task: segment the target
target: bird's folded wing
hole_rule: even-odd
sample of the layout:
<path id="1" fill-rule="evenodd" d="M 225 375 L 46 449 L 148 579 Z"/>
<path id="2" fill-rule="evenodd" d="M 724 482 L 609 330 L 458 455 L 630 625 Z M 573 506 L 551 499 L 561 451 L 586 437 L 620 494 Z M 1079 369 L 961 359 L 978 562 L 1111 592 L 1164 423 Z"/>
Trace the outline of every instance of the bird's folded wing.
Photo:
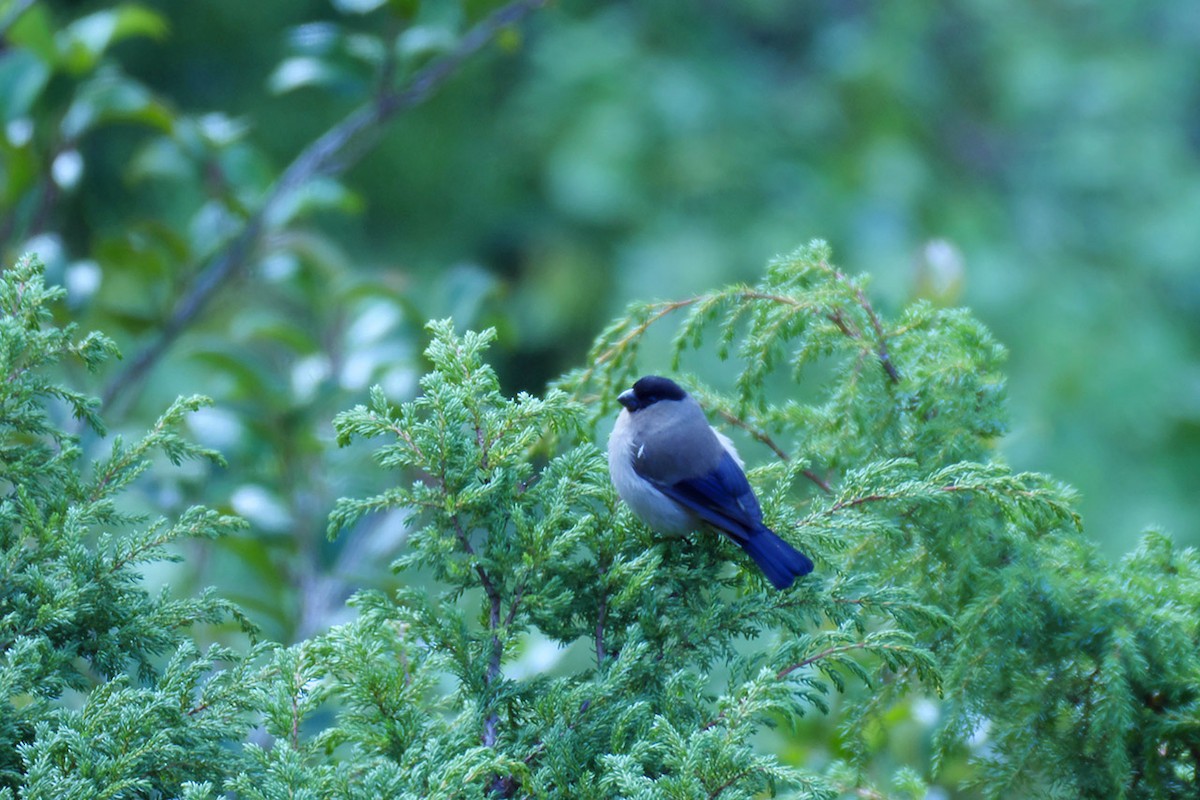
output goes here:
<path id="1" fill-rule="evenodd" d="M 704 475 L 668 484 L 661 483 L 645 476 L 663 494 L 685 507 L 703 521 L 726 532 L 737 539 L 745 539 L 761 526 L 761 510 L 753 492 L 742 470 L 727 451 L 714 470 Z"/>

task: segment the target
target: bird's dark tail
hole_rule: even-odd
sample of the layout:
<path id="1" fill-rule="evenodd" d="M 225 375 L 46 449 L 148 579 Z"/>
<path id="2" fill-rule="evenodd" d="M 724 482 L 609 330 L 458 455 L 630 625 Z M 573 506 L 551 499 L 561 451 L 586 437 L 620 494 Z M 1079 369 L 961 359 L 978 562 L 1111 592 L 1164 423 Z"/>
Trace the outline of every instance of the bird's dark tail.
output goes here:
<path id="1" fill-rule="evenodd" d="M 738 543 L 755 562 L 775 588 L 781 590 L 789 588 L 796 579 L 811 572 L 814 567 L 813 562 L 766 527 L 760 527 L 755 532 Z"/>

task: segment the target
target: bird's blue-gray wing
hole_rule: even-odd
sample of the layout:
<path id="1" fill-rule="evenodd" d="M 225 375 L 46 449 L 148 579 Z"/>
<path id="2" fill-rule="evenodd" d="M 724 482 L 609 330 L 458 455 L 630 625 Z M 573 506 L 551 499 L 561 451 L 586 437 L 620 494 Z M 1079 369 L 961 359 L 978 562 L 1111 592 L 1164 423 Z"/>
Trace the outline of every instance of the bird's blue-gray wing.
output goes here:
<path id="1" fill-rule="evenodd" d="M 702 520 L 739 540 L 744 540 L 762 527 L 762 513 L 756 498 L 742 470 L 729 453 L 725 452 L 715 468 L 706 474 L 669 484 L 661 483 L 648 478 L 660 492 L 686 508 Z"/>

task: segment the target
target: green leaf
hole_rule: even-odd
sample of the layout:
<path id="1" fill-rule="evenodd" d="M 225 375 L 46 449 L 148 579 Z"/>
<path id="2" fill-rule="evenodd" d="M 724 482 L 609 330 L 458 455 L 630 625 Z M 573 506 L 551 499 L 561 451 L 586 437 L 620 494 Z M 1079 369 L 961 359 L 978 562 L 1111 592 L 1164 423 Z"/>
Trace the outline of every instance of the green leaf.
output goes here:
<path id="1" fill-rule="evenodd" d="M 99 63 L 101 58 L 113 44 L 128 38 L 141 36 L 157 39 L 163 38 L 167 32 L 166 20 L 159 14 L 143 6 L 131 4 L 123 4 L 87 15 L 72 22 L 58 34 L 58 46 L 65 69 L 77 75 L 92 71 Z"/>
<path id="2" fill-rule="evenodd" d="M 156 100 L 149 90 L 139 83 L 114 70 L 101 70 L 80 87 L 60 124 L 61 133 L 68 140 L 76 140 L 92 129 L 103 124 L 116 121 L 138 122 L 165 132 L 170 130 L 173 124 L 173 113 Z"/>
<path id="3" fill-rule="evenodd" d="M 41 94 L 52 74 L 51 68 L 31 50 L 13 49 L 0 55 L 0 118 L 7 122 L 15 121 L 28 115 L 35 102 Z"/>
<path id="4" fill-rule="evenodd" d="M 333 0 L 333 4 L 336 10 L 344 14 L 367 14 L 383 6 L 389 0 Z"/>

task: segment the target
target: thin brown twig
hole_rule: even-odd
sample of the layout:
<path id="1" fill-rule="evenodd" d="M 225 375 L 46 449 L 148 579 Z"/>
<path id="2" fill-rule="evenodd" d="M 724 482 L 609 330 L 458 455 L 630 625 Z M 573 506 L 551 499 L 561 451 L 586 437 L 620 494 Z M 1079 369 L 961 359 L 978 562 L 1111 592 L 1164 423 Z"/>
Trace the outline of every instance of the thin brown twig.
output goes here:
<path id="1" fill-rule="evenodd" d="M 883 330 L 881 322 L 873 307 L 860 287 L 855 292 L 861 306 L 867 314 L 875 333 L 877 345 L 877 356 L 883 368 L 893 383 L 899 383 L 901 379 L 899 374 L 891 359 L 887 346 L 887 338 Z"/>
<path id="2" fill-rule="evenodd" d="M 474 563 L 474 568 L 480 580 L 480 583 L 489 602 L 489 628 L 494 632 L 493 639 L 493 651 L 485 677 L 485 684 L 489 684 L 499 675 L 500 659 L 502 646 L 497 632 L 500 626 L 500 614 L 502 599 L 500 594 L 488 573 L 480 563 Z M 475 551 L 456 515 L 454 521 L 456 536 L 463 551 L 474 558 Z"/>
<path id="3" fill-rule="evenodd" d="M 857 302 L 867 316 L 875 336 L 875 354 L 885 372 L 893 383 L 898 383 L 902 379 L 891 358 L 887 345 L 887 336 L 877 313 L 861 288 L 855 287 L 854 291 Z M 838 308 L 825 314 L 826 319 L 833 323 L 847 338 L 862 339 L 864 334 Z M 792 297 L 749 291 L 741 294 L 742 299 L 761 299 L 796 306 L 802 305 Z M 830 270 L 837 280 L 848 286 L 852 285 L 850 280 L 844 273 L 825 264 L 826 269 Z"/>
<path id="4" fill-rule="evenodd" d="M 866 641 L 859 641 L 845 645 L 833 646 L 780 670 L 776 674 L 776 678 L 781 680 L 793 672 L 830 656 L 861 649 L 869 645 Z M 886 649 L 886 645 L 879 646 Z"/>
<path id="5" fill-rule="evenodd" d="M 509 611 L 503 623 L 503 627 L 507 628 L 512 625 L 515 620 L 520 604 L 528 584 L 525 580 L 517 586 L 514 592 Z"/>
<path id="6" fill-rule="evenodd" d="M 642 335 L 649 327 L 662 318 L 677 310 L 694 304 L 703 298 L 698 296 L 684 300 L 667 302 L 660 304 L 660 309 L 654 314 L 648 317 L 628 332 L 595 359 L 595 366 L 599 366 L 615 356 L 620 351 L 632 340 Z M 591 367 L 586 375 L 594 371 L 595 367 Z"/>
<path id="7" fill-rule="evenodd" d="M 776 674 L 776 679 L 781 680 L 795 671 L 824 659 L 830 656 L 862 649 L 871 645 L 865 641 L 858 641 L 843 645 L 833 646 L 800 661 L 779 670 Z M 700 730 L 708 730 L 725 720 L 728 714 L 723 709 L 717 716 L 703 725 Z M 877 644 L 873 646 L 882 650 L 895 650 L 900 648 L 891 645 Z M 739 701 L 739 705 L 744 704 L 745 698 Z"/>
<path id="8" fill-rule="evenodd" d="M 875 336 L 875 355 L 892 383 L 899 383 L 901 379 L 897 369 L 891 359 L 887 346 L 887 338 L 878 315 L 862 289 L 853 285 L 850 279 L 842 272 L 823 262 L 822 266 L 833 274 L 836 280 L 853 289 L 859 306 L 867 316 Z M 862 339 L 864 335 L 846 319 L 839 309 L 826 315 L 843 333 L 851 338 Z"/>
<path id="9" fill-rule="evenodd" d="M 701 295 L 683 300 L 666 302 L 658 304 L 658 310 L 628 331 L 596 356 L 590 366 L 584 370 L 576 384 L 576 392 L 582 387 L 588 384 L 599 367 L 614 358 L 628 346 L 630 342 L 639 337 L 651 326 L 656 322 L 674 311 L 694 304 L 703 299 Z"/>
<path id="10" fill-rule="evenodd" d="M 849 321 L 844 316 L 841 309 L 838 309 L 825 315 L 846 337 L 854 339 L 861 339 L 861 332 Z"/>
<path id="11" fill-rule="evenodd" d="M 780 447 L 774 441 L 766 432 L 753 426 L 730 412 L 722 409 L 717 411 L 725 421 L 746 431 L 751 437 L 770 448 L 781 460 L 786 462 L 790 460 L 788 454 Z M 833 490 L 827 482 L 813 471 L 807 468 L 801 471 L 805 478 L 817 485 L 822 491 L 828 494 L 832 494 Z"/>
<path id="12" fill-rule="evenodd" d="M 837 502 L 825 512 L 828 516 L 845 509 L 852 508 L 871 502 L 877 502 L 894 499 L 894 495 L 874 494 L 853 498 L 849 500 Z"/>
<path id="13" fill-rule="evenodd" d="M 733 413 L 723 409 L 717 411 L 725 421 L 749 433 L 751 437 L 770 448 L 781 460 L 786 462 L 790 460 L 788 454 L 779 446 L 774 441 L 766 432 L 753 426 Z"/>
<path id="14" fill-rule="evenodd" d="M 582 373 L 577 385 L 581 386 L 587 383 L 598 367 L 614 358 L 628 346 L 630 342 L 644 334 L 647 329 L 670 313 L 705 300 L 713 295 L 701 295 L 681 300 L 664 302 L 649 307 L 655 311 L 630 329 L 596 356 L 592 365 Z M 875 335 L 875 354 L 885 372 L 893 383 L 900 382 L 900 376 L 892 360 L 886 343 L 887 337 L 877 313 L 861 289 L 854 288 L 856 300 L 867 316 Z M 766 301 L 803 309 L 806 305 L 794 297 L 749 289 L 730 295 L 744 301 Z M 823 314 L 831 322 L 848 338 L 862 341 L 865 337 L 862 332 L 838 307 Z M 825 264 L 836 279 L 849 286 L 850 281 L 845 274 Z M 786 459 L 782 452 L 776 449 L 777 454 Z M 817 477 L 805 475 L 811 479 Z"/>
<path id="15" fill-rule="evenodd" d="M 739 781 L 752 773 L 753 769 L 746 769 L 731 777 L 722 784 L 708 794 L 709 800 L 714 800 L 720 796 L 725 790 L 730 788 Z"/>
<path id="16" fill-rule="evenodd" d="M 490 686 L 499 678 L 503 651 L 503 643 L 500 632 L 502 628 L 512 624 L 525 589 L 524 583 L 518 587 L 511 602 L 508 615 L 502 622 L 501 617 L 503 598 L 498 588 L 481 564 L 475 562 L 474 567 L 489 604 L 489 628 L 492 632 L 491 645 L 492 649 L 484 676 L 484 686 Z M 481 740 L 484 745 L 490 747 L 494 746 L 498 738 L 499 714 L 493 710 L 485 720 Z M 454 521 L 456 535 L 464 552 L 473 557 L 476 553 L 456 514 Z M 481 425 L 477 422 L 475 428 L 477 443 L 482 451 L 481 466 L 486 470 L 488 457 L 487 442 Z M 507 780 L 498 776 L 497 781 Z"/>

